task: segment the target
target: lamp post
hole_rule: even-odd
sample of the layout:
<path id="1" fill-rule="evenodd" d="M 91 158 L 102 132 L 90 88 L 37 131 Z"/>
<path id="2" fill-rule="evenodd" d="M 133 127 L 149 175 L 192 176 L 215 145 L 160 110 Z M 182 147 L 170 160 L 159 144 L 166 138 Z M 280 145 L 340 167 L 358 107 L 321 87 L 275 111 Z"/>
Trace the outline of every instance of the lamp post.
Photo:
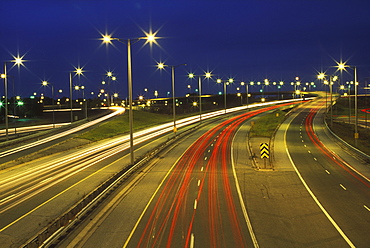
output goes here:
<path id="1" fill-rule="evenodd" d="M 242 87 L 243 86 L 245 85 L 246 89 L 246 93 L 247 105 L 247 109 L 249 105 L 249 87 L 248 83 L 242 82 L 240 83 Z"/>
<path id="2" fill-rule="evenodd" d="M 332 99 L 333 92 L 333 88 L 332 88 L 335 81 L 337 81 L 338 77 L 334 75 L 325 75 L 325 73 L 319 73 L 317 76 L 318 79 L 323 80 L 324 80 L 324 84 L 329 86 L 330 96 L 330 125 L 332 128 L 333 122 L 333 112 L 332 114 L 333 106 L 333 97 Z M 328 111 L 327 102 L 327 95 L 326 98 L 326 112 Z M 326 76 L 329 76 L 329 81 L 326 80 Z"/>
<path id="3" fill-rule="evenodd" d="M 8 84 L 7 77 L 8 79 L 7 70 L 7 63 L 15 62 L 14 63 L 14 65 L 18 65 L 19 66 L 23 64 L 23 57 L 21 57 L 17 56 L 19 57 L 14 57 L 14 60 L 4 62 L 4 71 L 2 75 L 1 73 L 1 78 L 5 79 L 4 80 L 4 84 L 5 100 L 5 118 L 6 136 L 6 140 L 8 140 L 9 129 L 8 110 Z"/>
<path id="4" fill-rule="evenodd" d="M 114 38 L 109 35 L 103 35 L 102 39 L 103 43 L 110 44 L 111 44 L 113 40 L 117 40 L 117 41 L 126 45 L 127 47 L 127 63 L 128 79 L 129 107 L 129 118 L 130 140 L 130 155 L 131 159 L 130 160 L 132 165 L 134 164 L 133 133 L 133 115 L 132 104 L 133 100 L 132 93 L 132 69 L 131 60 L 132 62 L 131 55 L 131 45 L 139 41 L 144 39 L 146 40 L 145 44 L 149 43 L 152 44 L 153 42 L 156 43 L 155 40 L 158 37 L 155 37 L 156 32 L 154 34 L 150 32 L 151 33 L 145 33 L 146 35 L 145 37 L 141 37 L 133 39 L 128 39 Z"/>
<path id="5" fill-rule="evenodd" d="M 233 78 L 229 78 L 228 80 L 217 79 L 216 82 L 219 83 L 223 83 L 224 89 L 224 107 L 225 113 L 226 115 L 227 107 L 227 100 L 226 98 L 227 94 L 226 89 L 226 85 L 230 85 L 229 84 L 234 82 L 234 79 Z"/>
<path id="6" fill-rule="evenodd" d="M 42 85 L 44 86 L 48 86 L 49 84 L 51 85 L 52 99 L 52 116 L 53 128 L 55 128 L 55 120 L 54 105 L 54 88 L 53 84 L 46 81 L 42 81 Z"/>
<path id="7" fill-rule="evenodd" d="M 72 101 L 73 95 L 72 87 L 73 83 L 73 74 L 72 74 L 74 71 L 75 75 L 82 75 L 83 73 L 83 69 L 79 67 L 77 68 L 76 69 L 76 70 L 69 73 L 70 75 L 69 74 L 70 91 L 70 119 L 72 124 L 73 122 L 73 99 Z"/>
<path id="8" fill-rule="evenodd" d="M 339 62 L 341 63 L 337 63 L 338 70 L 342 70 L 340 71 L 346 70 L 346 67 L 353 69 L 354 84 L 355 98 L 354 108 L 355 116 L 355 130 L 354 132 L 355 146 L 357 146 L 359 136 L 358 129 L 358 104 L 357 100 L 358 94 L 358 87 L 359 83 L 357 81 L 357 67 L 355 66 L 351 66 L 344 64 L 346 63 Z"/>
<path id="9" fill-rule="evenodd" d="M 159 68 L 157 69 L 163 69 L 167 66 L 167 67 L 171 67 L 171 79 L 172 87 L 172 95 L 173 119 L 173 128 L 174 134 L 176 137 L 177 132 L 176 121 L 176 115 L 175 91 L 175 68 L 176 68 L 183 65 L 186 66 L 186 64 L 173 65 L 166 65 L 163 63 L 158 63 L 157 67 Z"/>
<path id="10" fill-rule="evenodd" d="M 199 98 L 199 102 L 200 118 L 200 123 L 202 119 L 202 97 L 201 99 L 202 93 L 202 83 L 201 85 L 202 80 L 201 77 L 204 76 L 206 78 L 211 78 L 211 73 L 209 72 L 207 72 L 203 75 L 196 75 L 192 73 L 190 73 L 189 72 L 188 77 L 192 79 L 193 78 L 197 76 L 198 78 L 198 84 Z"/>

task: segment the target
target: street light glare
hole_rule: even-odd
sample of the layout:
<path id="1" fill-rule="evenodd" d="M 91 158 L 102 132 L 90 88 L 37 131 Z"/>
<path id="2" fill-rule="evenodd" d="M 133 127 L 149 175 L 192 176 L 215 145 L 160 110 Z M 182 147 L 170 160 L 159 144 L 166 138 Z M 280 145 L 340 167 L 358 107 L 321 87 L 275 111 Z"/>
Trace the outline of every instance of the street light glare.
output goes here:
<path id="1" fill-rule="evenodd" d="M 103 38 L 102 37 L 103 43 L 110 44 L 112 40 L 111 36 L 109 35 L 104 35 L 102 36 Z"/>
<path id="2" fill-rule="evenodd" d="M 75 72 L 77 72 L 75 73 L 79 75 L 83 74 L 83 69 L 81 68 L 76 68 Z"/>
<path id="3" fill-rule="evenodd" d="M 158 63 L 157 66 L 159 69 L 164 69 L 165 66 L 164 63 Z"/>
<path id="4" fill-rule="evenodd" d="M 206 78 L 211 78 L 211 73 L 210 72 L 206 72 L 205 75 Z"/>
<path id="5" fill-rule="evenodd" d="M 48 84 L 48 82 L 46 81 L 42 81 L 42 85 L 45 86 L 49 85 Z"/>
<path id="6" fill-rule="evenodd" d="M 318 74 L 317 77 L 317 78 L 321 80 L 325 78 L 325 73 L 322 73 L 322 72 Z"/>
<path id="7" fill-rule="evenodd" d="M 347 70 L 344 68 L 349 67 L 344 63 L 346 62 L 337 62 L 337 64 L 338 70 L 342 70 L 340 71 L 345 70 Z"/>
<path id="8" fill-rule="evenodd" d="M 195 75 L 193 73 L 189 73 L 188 76 L 190 78 L 194 78 Z"/>
<path id="9" fill-rule="evenodd" d="M 14 62 L 16 66 L 17 65 L 19 66 L 24 64 L 22 63 L 26 60 L 23 60 L 23 57 L 25 56 L 16 56 L 18 57 L 13 56 L 14 60 L 10 62 Z"/>

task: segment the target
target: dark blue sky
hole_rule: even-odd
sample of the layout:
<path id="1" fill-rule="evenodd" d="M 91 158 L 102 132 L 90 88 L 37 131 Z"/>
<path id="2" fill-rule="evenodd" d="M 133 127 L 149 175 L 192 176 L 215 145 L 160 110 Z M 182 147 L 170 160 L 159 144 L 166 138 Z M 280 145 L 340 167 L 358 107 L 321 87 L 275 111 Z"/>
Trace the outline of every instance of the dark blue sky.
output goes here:
<path id="1" fill-rule="evenodd" d="M 204 81 L 203 93 L 216 93 L 223 88 L 214 82 L 217 77 L 227 78 L 232 76 L 237 82 L 229 90 L 234 92 L 240 81 L 262 81 L 266 78 L 272 82 L 283 80 L 286 84 L 285 89 L 292 89 L 288 85 L 297 76 L 304 82 L 315 81 L 317 72 L 323 70 L 330 74 L 335 72 L 336 61 L 348 61 L 349 65 L 358 66 L 359 82 L 363 85 L 370 75 L 370 1 L 344 0 L 276 1 L 249 1 L 236 0 L 212 1 L 208 0 L 166 1 L 157 0 L 153 1 L 78 1 L 72 0 L 32 1 L 2 0 L 0 4 L 1 11 L 0 20 L 0 61 L 12 60 L 12 55 L 24 55 L 24 67 L 11 69 L 9 73 L 14 79 L 16 95 L 27 97 L 34 92 L 50 94 L 50 90 L 43 89 L 40 82 L 45 79 L 54 84 L 56 90 L 63 89 L 63 95 L 69 95 L 69 72 L 81 65 L 84 69 L 84 77 L 74 77 L 74 84 L 84 85 L 89 92 L 98 92 L 105 73 L 112 70 L 118 80 L 112 86 L 112 90 L 118 92 L 122 98 L 127 97 L 127 56 L 125 44 L 113 42 L 114 46 L 101 45 L 100 33 L 108 33 L 117 38 L 135 38 L 143 35 L 142 30 L 158 31 L 158 46 L 143 46 L 143 40 L 132 45 L 134 97 L 144 93 L 144 88 L 148 89 L 147 97 L 152 97 L 154 90 L 158 90 L 160 96 L 166 96 L 166 92 L 171 90 L 170 70 L 162 71 L 156 70 L 155 64 L 160 61 L 172 65 L 187 63 L 186 67 L 176 68 L 176 96 L 185 95 L 189 83 L 195 90 L 197 82 L 187 79 L 187 72 L 199 74 L 210 70 L 214 76 L 214 80 Z M 343 74 L 343 80 L 351 80 L 351 74 Z M 2 86 L 0 92 L 4 95 Z M 257 91 L 257 87 L 250 89 Z"/>

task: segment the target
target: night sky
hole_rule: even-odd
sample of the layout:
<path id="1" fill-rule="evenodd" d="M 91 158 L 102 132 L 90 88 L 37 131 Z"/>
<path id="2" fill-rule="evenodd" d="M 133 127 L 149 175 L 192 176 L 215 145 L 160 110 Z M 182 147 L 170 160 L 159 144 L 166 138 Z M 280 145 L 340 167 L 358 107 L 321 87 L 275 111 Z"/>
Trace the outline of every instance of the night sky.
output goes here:
<path id="1" fill-rule="evenodd" d="M 36 1 L 0 0 L 0 61 L 2 65 L 17 56 L 23 56 L 24 66 L 11 68 L 8 64 L 9 83 L 14 84 L 14 95 L 28 97 L 34 92 L 51 95 L 50 89 L 42 86 L 41 81 L 46 80 L 54 85 L 55 91 L 62 88 L 63 92 L 57 96 L 69 96 L 69 72 L 78 67 L 83 67 L 84 75 L 73 77 L 74 85 L 84 85 L 87 91 L 96 93 L 103 87 L 101 81 L 107 79 L 105 74 L 111 70 L 118 80 L 111 84 L 111 90 L 123 98 L 127 97 L 127 46 L 116 41 L 108 46 L 100 40 L 102 34 L 111 34 L 114 38 L 131 39 L 144 36 L 144 32 L 157 32 L 157 45 L 145 45 L 143 40 L 132 45 L 134 97 L 144 94 L 144 88 L 148 89 L 146 97 L 151 98 L 156 89 L 161 97 L 165 97 L 171 89 L 171 77 L 169 67 L 162 71 L 156 68 L 157 62 L 163 62 L 169 65 L 188 64 L 176 68 L 176 96 L 182 96 L 189 92 L 188 87 L 190 83 L 192 93 L 197 87 L 197 82 L 187 78 L 187 73 L 203 74 L 208 71 L 213 75 L 212 80 L 203 80 L 203 94 L 214 94 L 222 90 L 222 86 L 215 83 L 216 78 L 226 79 L 232 77 L 235 81 L 234 85 L 229 87 L 228 92 L 235 92 L 241 81 L 285 81 L 283 89 L 292 90 L 290 83 L 298 76 L 303 83 L 314 81 L 321 86 L 316 76 L 318 72 L 324 71 L 328 74 L 334 74 L 336 62 L 345 61 L 350 65 L 357 66 L 361 88 L 370 78 L 370 1 L 358 0 L 263 1 L 230 0 L 218 1 L 203 0 L 133 1 L 82 1 L 68 0 Z M 347 73 L 343 73 L 341 81 L 352 80 L 352 72 L 350 68 Z M 249 89 L 256 92 L 261 87 L 253 86 Z M 13 89 L 11 85 L 9 95 L 13 97 Z M 0 87 L 0 95 L 4 94 L 3 87 Z M 273 90 L 272 84 L 266 91 Z"/>

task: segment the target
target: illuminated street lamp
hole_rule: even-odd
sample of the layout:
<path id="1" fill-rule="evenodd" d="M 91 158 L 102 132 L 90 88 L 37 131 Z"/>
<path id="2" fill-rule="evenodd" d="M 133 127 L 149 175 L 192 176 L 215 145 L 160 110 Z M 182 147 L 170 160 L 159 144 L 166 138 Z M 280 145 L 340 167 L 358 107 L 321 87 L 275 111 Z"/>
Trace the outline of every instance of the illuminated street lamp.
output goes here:
<path id="1" fill-rule="evenodd" d="M 83 73 L 83 69 L 79 67 L 75 69 L 75 71 L 70 72 L 69 78 L 70 80 L 69 79 L 70 87 L 70 100 L 69 98 L 70 106 L 70 118 L 72 124 L 73 122 L 73 93 L 72 89 L 73 81 L 73 75 L 74 77 L 73 73 L 75 73 L 75 75 L 82 75 Z"/>
<path id="2" fill-rule="evenodd" d="M 324 84 L 329 85 L 330 95 L 330 126 L 334 125 L 333 124 L 333 115 L 332 111 L 333 107 L 333 101 L 332 97 L 333 93 L 332 87 L 334 83 L 334 82 L 338 80 L 338 77 L 334 75 L 325 75 L 325 73 L 319 73 L 317 76 L 318 79 L 323 80 L 324 80 Z M 326 76 L 329 76 L 329 81 L 326 80 Z M 326 110 L 327 112 L 328 108 L 326 105 Z M 327 97 L 325 98 L 327 99 Z M 325 101 L 327 102 L 327 100 Z"/>
<path id="3" fill-rule="evenodd" d="M 208 78 L 208 79 L 212 77 L 211 73 L 209 72 L 207 72 L 203 75 L 195 75 L 194 73 L 190 73 L 189 72 L 188 77 L 191 79 L 195 77 L 198 77 L 198 81 L 199 95 L 199 102 L 200 118 L 200 122 L 202 119 L 202 100 L 201 102 L 202 90 L 201 84 L 202 80 L 201 77 L 203 77 Z"/>
<path id="4" fill-rule="evenodd" d="M 216 82 L 219 83 L 223 83 L 224 89 L 224 104 L 225 114 L 227 110 L 227 100 L 226 98 L 227 94 L 226 89 L 226 85 L 228 85 L 234 82 L 234 79 L 233 78 L 229 78 L 228 80 L 217 79 Z"/>
<path id="5" fill-rule="evenodd" d="M 48 82 L 44 80 L 43 82 L 42 80 L 42 85 L 46 87 L 47 86 L 50 84 L 51 85 L 52 101 L 52 114 L 53 128 L 55 128 L 55 120 L 54 105 L 54 88 L 53 84 Z"/>
<path id="6" fill-rule="evenodd" d="M 157 69 L 163 69 L 167 66 L 167 67 L 171 67 L 171 75 L 172 81 L 171 79 L 172 85 L 172 98 L 173 116 L 173 130 L 176 137 L 177 130 L 176 123 L 176 110 L 175 105 L 176 107 L 175 98 L 175 68 L 176 68 L 183 65 L 186 66 L 186 64 L 173 65 L 166 65 L 163 63 L 158 63 L 157 67 L 159 68 Z"/>
<path id="7" fill-rule="evenodd" d="M 342 62 L 338 63 L 337 64 L 338 70 L 342 71 L 347 69 L 345 68 L 349 68 L 353 69 L 354 73 L 354 79 L 355 97 L 354 111 L 355 113 L 355 129 L 354 134 L 355 144 L 357 147 L 357 141 L 359 137 L 358 128 L 358 101 L 357 103 L 358 87 L 359 83 L 357 81 L 357 67 L 355 66 L 349 66 Z"/>
<path id="8" fill-rule="evenodd" d="M 8 82 L 7 77 L 8 79 L 7 70 L 7 63 L 9 63 L 13 62 L 15 66 L 16 65 L 19 65 L 17 66 L 23 65 L 23 56 L 21 57 L 17 56 L 19 57 L 14 57 L 14 60 L 4 62 L 4 71 L 2 75 L 1 73 L 1 78 L 5 79 L 4 80 L 4 84 L 5 100 L 4 105 L 5 103 L 5 118 L 6 136 L 6 140 L 8 140 L 8 131 L 9 127 L 8 112 Z"/>
<path id="9" fill-rule="evenodd" d="M 114 38 L 109 35 L 103 35 L 102 39 L 104 44 L 111 44 L 113 40 L 117 40 L 117 41 L 126 45 L 127 47 L 127 60 L 128 78 L 128 82 L 129 104 L 129 118 L 130 140 L 130 149 L 131 165 L 135 164 L 134 163 L 134 159 L 133 128 L 133 114 L 132 105 L 133 101 L 132 90 L 132 69 L 131 62 L 132 64 L 131 53 L 131 44 L 133 44 L 141 40 L 146 40 L 145 44 L 149 43 L 151 44 L 156 42 L 157 37 L 155 37 L 156 33 L 154 33 L 154 35 L 151 31 L 150 33 L 145 33 L 146 36 L 133 39 L 128 39 Z"/>

